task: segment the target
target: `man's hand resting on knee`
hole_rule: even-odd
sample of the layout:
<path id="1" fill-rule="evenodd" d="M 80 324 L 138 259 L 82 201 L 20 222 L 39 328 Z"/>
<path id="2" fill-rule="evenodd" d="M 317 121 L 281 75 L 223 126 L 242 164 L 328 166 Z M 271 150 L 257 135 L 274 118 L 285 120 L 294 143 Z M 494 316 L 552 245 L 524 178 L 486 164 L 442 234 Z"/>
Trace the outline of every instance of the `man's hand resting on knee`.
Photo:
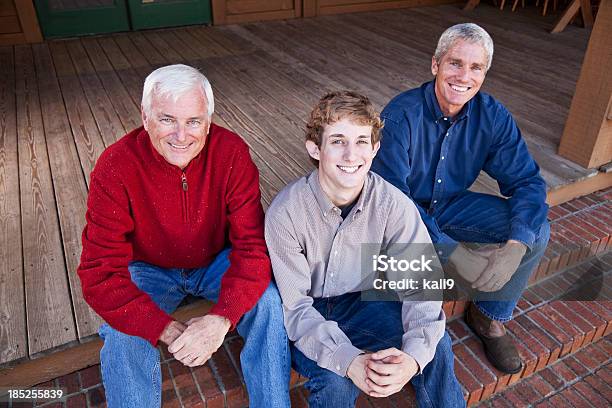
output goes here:
<path id="1" fill-rule="evenodd" d="M 210 359 L 213 353 L 218 350 L 231 326 L 231 323 L 226 318 L 213 314 L 191 319 L 187 322 L 187 327 L 179 337 L 168 347 L 168 351 L 174 355 L 174 357 L 185 365 L 191 367 L 200 366 Z"/>
<path id="2" fill-rule="evenodd" d="M 393 348 L 382 350 L 370 355 L 366 365 L 366 371 L 367 377 L 366 382 L 370 390 L 369 395 L 373 397 L 386 397 L 398 392 L 406 385 L 419 370 L 418 364 L 414 358 L 400 350 Z"/>
<path id="3" fill-rule="evenodd" d="M 513 240 L 509 240 L 504 246 L 494 251 L 488 252 L 488 265 L 477 280 L 473 283 L 472 287 L 481 291 L 488 292 L 496 291 L 502 288 L 510 279 L 516 271 L 522 259 L 526 252 L 527 248 L 523 243 Z"/>
<path id="4" fill-rule="evenodd" d="M 487 254 L 470 249 L 460 242 L 459 244 L 449 257 L 449 263 L 456 273 L 468 282 L 472 283 L 478 279 L 487 266 L 488 262 Z"/>

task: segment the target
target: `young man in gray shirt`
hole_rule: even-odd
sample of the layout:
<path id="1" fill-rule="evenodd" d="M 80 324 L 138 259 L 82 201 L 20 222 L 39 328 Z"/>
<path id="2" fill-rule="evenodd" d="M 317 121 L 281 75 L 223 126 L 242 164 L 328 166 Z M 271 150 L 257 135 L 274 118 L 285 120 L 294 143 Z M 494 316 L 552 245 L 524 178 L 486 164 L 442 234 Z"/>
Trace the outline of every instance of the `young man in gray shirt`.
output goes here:
<path id="1" fill-rule="evenodd" d="M 360 390 L 372 397 L 385 397 L 399 392 L 409 380 L 414 386 L 419 406 L 453 407 L 465 405 L 461 389 L 454 374 L 451 341 L 445 330 L 445 315 L 441 308 L 442 300 L 365 301 L 361 292 L 375 287 L 373 274 L 364 274 L 362 266 L 363 244 L 375 244 L 385 253 L 396 243 L 432 244 L 415 206 L 403 193 L 369 170 L 379 146 L 381 121 L 367 98 L 354 92 L 343 91 L 326 94 L 312 111 L 307 128 L 306 146 L 308 153 L 318 168 L 310 174 L 290 184 L 279 193 L 267 211 L 265 233 L 274 273 L 283 303 L 286 330 L 291 341 L 292 362 L 295 369 L 308 378 L 309 401 L 310 407 L 353 407 Z"/>

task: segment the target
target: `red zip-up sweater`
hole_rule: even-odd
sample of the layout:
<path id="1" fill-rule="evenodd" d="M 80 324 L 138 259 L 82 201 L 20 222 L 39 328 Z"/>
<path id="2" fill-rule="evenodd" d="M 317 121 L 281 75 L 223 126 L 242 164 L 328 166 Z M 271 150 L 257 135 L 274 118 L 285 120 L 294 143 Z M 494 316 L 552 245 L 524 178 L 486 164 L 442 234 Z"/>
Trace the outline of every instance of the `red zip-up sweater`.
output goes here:
<path id="1" fill-rule="evenodd" d="M 211 313 L 225 317 L 235 326 L 242 316 L 254 306 L 270 282 L 271 268 L 264 240 L 264 220 L 260 197 L 258 170 L 251 159 L 247 144 L 236 133 L 212 124 L 203 150 L 183 170 L 167 162 L 152 146 L 148 133 L 141 127 L 129 133 L 104 151 L 91 174 L 86 225 L 82 235 L 83 251 L 78 269 L 85 301 L 112 327 L 126 334 L 140 336 L 155 346 L 166 325 L 173 319 L 161 309 L 131 281 L 127 265 L 132 261 L 141 261 L 165 268 L 196 268 L 208 265 L 222 249 L 231 244 L 230 266 L 222 278 L 219 298 Z"/>

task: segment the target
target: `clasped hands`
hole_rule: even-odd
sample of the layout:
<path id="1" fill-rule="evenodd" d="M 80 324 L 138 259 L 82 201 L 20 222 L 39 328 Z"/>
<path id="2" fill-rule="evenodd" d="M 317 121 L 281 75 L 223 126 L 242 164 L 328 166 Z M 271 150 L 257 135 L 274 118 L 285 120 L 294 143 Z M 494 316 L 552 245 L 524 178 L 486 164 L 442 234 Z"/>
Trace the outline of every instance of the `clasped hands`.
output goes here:
<path id="1" fill-rule="evenodd" d="M 450 257 L 449 262 L 459 275 L 472 284 L 472 288 L 485 292 L 493 292 L 502 288 L 511 278 L 519 266 L 522 259 L 526 252 L 527 248 L 523 243 L 510 239 L 507 243 L 500 247 L 496 244 L 489 244 L 477 249 L 470 249 L 460 243 Z"/>
<path id="2" fill-rule="evenodd" d="M 368 395 L 374 397 L 386 397 L 391 395 L 400 391 L 409 380 L 417 373 L 419 368 L 417 363 L 414 358 L 400 350 L 394 348 L 390 348 L 373 353 L 368 353 L 359 355 L 353 359 L 347 370 L 347 375 L 359 389 Z"/>
<path id="3" fill-rule="evenodd" d="M 216 315 L 206 315 L 200 317 L 192 318 L 184 324 L 178 321 L 173 321 L 168 324 L 159 339 L 168 346 L 168 351 L 173 354 L 174 358 L 189 367 L 194 367 L 202 365 L 209 360 L 213 353 L 218 350 L 231 326 L 231 323 L 226 318 Z"/>

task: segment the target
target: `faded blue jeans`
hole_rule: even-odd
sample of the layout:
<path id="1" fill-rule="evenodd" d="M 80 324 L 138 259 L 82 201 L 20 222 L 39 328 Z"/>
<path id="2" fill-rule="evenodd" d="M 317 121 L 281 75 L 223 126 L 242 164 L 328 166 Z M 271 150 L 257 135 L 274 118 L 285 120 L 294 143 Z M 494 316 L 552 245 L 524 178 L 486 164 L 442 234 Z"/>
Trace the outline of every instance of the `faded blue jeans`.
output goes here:
<path id="1" fill-rule="evenodd" d="M 289 392 L 290 360 L 288 340 L 284 326 L 280 296 L 275 285 L 271 283 L 254 308 L 245 314 L 237 325 L 238 333 L 246 340 L 240 356 L 241 364 L 251 407 L 290 407 Z M 159 351 L 147 341 L 139 337 L 126 335 L 105 324 L 100 327 L 99 335 L 105 340 L 100 354 L 103 381 L 109 408 L 126 407 L 144 408 L 161 406 L 161 376 Z M 181 269 L 165 269 L 142 262 L 133 262 L 129 266 L 132 281 L 145 292 L 167 313 L 173 312 L 188 294 L 217 302 L 222 274 L 229 268 L 229 248 L 220 253 L 212 263 L 206 267 L 191 270 Z"/>
<path id="2" fill-rule="evenodd" d="M 314 299 L 313 306 L 325 319 L 337 322 L 339 327 L 348 337 L 354 346 L 363 350 L 376 351 L 393 347 L 401 349 L 403 330 L 401 313 L 402 303 L 389 301 L 361 301 L 361 293 L 357 292 L 334 297 Z M 418 406 L 448 408 L 465 407 L 465 402 L 460 385 L 454 373 L 454 357 L 450 338 L 446 331 L 438 344 L 433 360 L 425 366 L 421 373 L 414 376 L 410 382 L 414 386 Z M 292 344 L 291 349 L 293 367 L 310 380 L 304 385 L 310 391 L 308 403 L 311 408 L 343 408 L 354 407 L 360 391 L 349 378 L 342 377 L 331 371 L 318 366 L 316 362 L 308 358 Z"/>
<path id="3" fill-rule="evenodd" d="M 507 199 L 486 194 L 467 191 L 456 196 L 450 200 L 435 207 L 431 214 L 435 219 L 441 230 L 456 241 L 479 243 L 505 243 L 509 238 L 510 234 L 511 216 Z M 492 319 L 504 322 L 511 320 L 513 311 L 527 284 L 530 276 L 539 263 L 548 243 L 550 232 L 549 223 L 545 220 L 536 234 L 534 243 L 528 249 L 512 278 L 499 291 L 487 293 L 481 292 L 474 303 L 482 313 Z"/>

